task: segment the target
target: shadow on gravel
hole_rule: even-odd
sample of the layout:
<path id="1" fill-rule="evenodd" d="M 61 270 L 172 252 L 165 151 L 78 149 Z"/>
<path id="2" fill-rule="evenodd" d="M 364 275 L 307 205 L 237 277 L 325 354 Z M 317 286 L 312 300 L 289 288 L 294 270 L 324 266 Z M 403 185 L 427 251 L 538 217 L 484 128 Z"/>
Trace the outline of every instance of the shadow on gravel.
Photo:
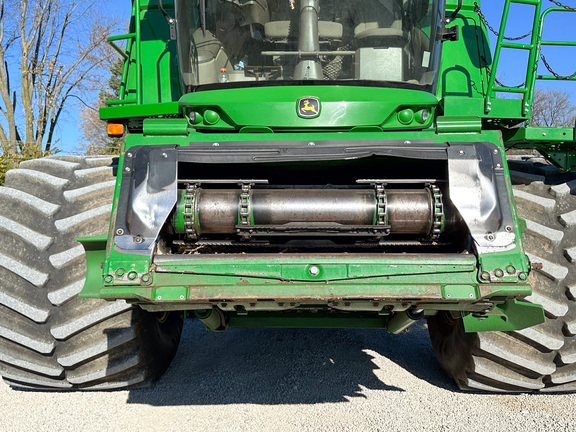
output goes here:
<path id="1" fill-rule="evenodd" d="M 178 353 L 166 375 L 152 388 L 130 390 L 128 403 L 164 406 L 177 405 L 252 404 L 308 404 L 326 402 L 347 402 L 350 398 L 363 397 L 362 389 L 390 391 L 404 391 L 404 389 L 386 384 L 386 378 L 375 374 L 379 369 L 373 360 L 375 354 L 389 359 L 419 378 L 427 381 L 436 386 L 454 390 L 436 362 L 424 324 L 415 324 L 408 334 L 390 335 L 383 330 L 335 329 L 232 329 L 222 333 L 206 332 L 201 322 L 186 322 Z"/>

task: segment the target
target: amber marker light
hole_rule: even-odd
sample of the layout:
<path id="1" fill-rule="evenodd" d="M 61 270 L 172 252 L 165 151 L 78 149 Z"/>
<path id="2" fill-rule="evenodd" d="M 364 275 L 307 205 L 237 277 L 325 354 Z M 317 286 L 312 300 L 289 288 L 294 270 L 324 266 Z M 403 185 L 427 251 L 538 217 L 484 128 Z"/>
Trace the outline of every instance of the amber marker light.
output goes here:
<path id="1" fill-rule="evenodd" d="M 122 136 L 124 133 L 124 125 L 122 124 L 118 124 L 110 123 L 108 124 L 107 125 L 107 134 L 110 136 Z"/>

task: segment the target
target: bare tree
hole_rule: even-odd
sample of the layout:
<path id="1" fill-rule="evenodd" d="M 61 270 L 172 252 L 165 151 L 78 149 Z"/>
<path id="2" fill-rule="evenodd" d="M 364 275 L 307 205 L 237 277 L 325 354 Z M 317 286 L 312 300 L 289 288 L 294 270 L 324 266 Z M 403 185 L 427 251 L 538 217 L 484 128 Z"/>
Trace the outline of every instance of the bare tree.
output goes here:
<path id="1" fill-rule="evenodd" d="M 91 75 L 97 73 L 100 65 L 107 60 L 97 53 L 97 48 L 102 45 L 116 23 L 112 21 L 99 22 L 95 15 L 96 0 L 0 0 L 0 93 L 2 105 L 0 109 L 4 119 L 0 119 L 0 141 L 4 154 L 15 154 L 29 148 L 35 149 L 38 153 L 50 151 L 53 147 L 55 128 L 69 100 L 82 90 L 81 83 L 91 79 Z"/>
<path id="2" fill-rule="evenodd" d="M 555 89 L 549 89 L 545 90 L 536 90 L 534 94 L 530 124 L 532 126 L 557 127 L 574 127 L 576 120 L 576 106 L 571 102 L 569 93 Z"/>
<path id="3" fill-rule="evenodd" d="M 100 154 L 119 154 L 120 147 L 123 140 L 122 138 L 108 137 L 106 130 L 106 122 L 99 119 L 99 108 L 106 106 L 106 101 L 118 99 L 120 91 L 121 80 L 124 61 L 109 44 L 102 48 L 105 51 L 111 51 L 107 64 L 109 71 L 109 76 L 95 85 L 99 85 L 100 89 L 97 100 L 92 103 L 86 104 L 80 107 L 80 128 L 82 132 L 82 141 L 80 148 L 83 153 L 91 155 Z"/>

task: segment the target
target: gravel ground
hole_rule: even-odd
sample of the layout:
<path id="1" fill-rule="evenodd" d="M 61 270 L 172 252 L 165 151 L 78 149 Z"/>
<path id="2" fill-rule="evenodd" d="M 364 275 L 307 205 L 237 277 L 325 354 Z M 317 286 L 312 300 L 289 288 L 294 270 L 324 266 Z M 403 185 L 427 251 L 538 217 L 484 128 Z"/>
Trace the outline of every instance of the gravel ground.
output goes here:
<path id="1" fill-rule="evenodd" d="M 576 395 L 495 395 L 462 393 L 446 378 L 436 362 L 424 324 L 413 326 L 408 333 L 396 336 L 375 330 L 344 330 L 236 329 L 217 334 L 205 331 L 200 323 L 188 322 L 185 328 L 179 352 L 167 374 L 153 388 L 128 391 L 58 393 L 11 390 L 5 383 L 0 383 L 0 403 L 3 407 L 0 423 L 1 431 L 171 431 L 178 430 L 201 431 L 211 430 L 242 431 L 402 431 L 410 430 L 463 431 L 499 430 L 562 431 L 574 430 L 576 426 Z"/>

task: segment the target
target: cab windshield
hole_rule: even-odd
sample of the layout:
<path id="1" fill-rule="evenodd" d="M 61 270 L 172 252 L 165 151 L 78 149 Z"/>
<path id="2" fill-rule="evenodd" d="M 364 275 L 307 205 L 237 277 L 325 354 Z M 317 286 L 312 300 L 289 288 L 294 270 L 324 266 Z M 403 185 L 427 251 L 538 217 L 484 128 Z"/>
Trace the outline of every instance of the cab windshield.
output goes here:
<path id="1" fill-rule="evenodd" d="M 316 81 L 361 82 L 366 85 L 397 85 L 416 86 L 432 91 L 435 80 L 435 72 L 438 68 L 440 43 L 436 33 L 443 15 L 443 2 L 432 0 L 177 0 L 175 5 L 178 34 L 178 52 L 182 85 L 187 93 L 205 85 L 262 85 L 285 82 L 291 84 L 304 81 Z"/>

